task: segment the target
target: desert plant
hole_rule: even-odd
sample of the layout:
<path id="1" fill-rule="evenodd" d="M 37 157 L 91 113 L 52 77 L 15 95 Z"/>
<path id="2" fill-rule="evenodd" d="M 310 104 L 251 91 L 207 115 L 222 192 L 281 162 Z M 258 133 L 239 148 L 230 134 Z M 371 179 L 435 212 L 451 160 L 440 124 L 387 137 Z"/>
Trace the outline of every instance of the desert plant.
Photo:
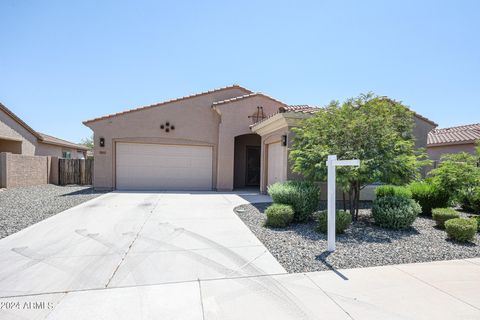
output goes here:
<path id="1" fill-rule="evenodd" d="M 461 242 L 465 242 L 473 240 L 474 237 L 477 231 L 478 227 L 477 221 L 474 219 L 470 219 L 454 218 L 456 219 L 451 219 L 445 222 L 446 231 L 449 237 L 454 240 Z"/>
<path id="2" fill-rule="evenodd" d="M 445 222 L 451 219 L 459 218 L 459 213 L 452 208 L 435 208 L 433 209 L 432 210 L 432 217 L 434 221 L 435 219 L 436 225 L 440 228 L 445 228 Z"/>
<path id="3" fill-rule="evenodd" d="M 289 225 L 293 220 L 294 216 L 294 212 L 292 207 L 288 205 L 280 204 L 273 204 L 265 210 L 266 217 L 267 215 L 266 225 L 272 227 L 285 227 Z"/>
<path id="4" fill-rule="evenodd" d="M 420 205 L 412 199 L 393 196 L 387 196 L 376 199 L 373 204 L 372 211 L 372 215 L 375 223 L 382 227 L 393 229 L 403 229 L 411 226 L 421 211 Z"/>
<path id="5" fill-rule="evenodd" d="M 409 188 L 412 194 L 412 198 L 419 203 L 422 209 L 422 213 L 426 215 L 432 215 L 432 208 L 439 208 L 448 207 L 450 195 L 438 187 L 431 183 L 426 181 L 417 181 L 419 182 L 414 182 L 409 185 Z"/>
<path id="6" fill-rule="evenodd" d="M 349 211 L 341 210 L 336 211 L 335 228 L 337 234 L 345 233 L 344 232 L 350 225 L 352 221 L 352 217 Z M 318 225 L 317 230 L 321 232 L 326 233 L 328 229 L 328 214 L 326 210 L 322 211 L 318 211 L 315 215 L 318 219 Z"/>
<path id="7" fill-rule="evenodd" d="M 377 198 L 379 198 L 387 196 L 394 196 L 406 198 L 412 198 L 412 193 L 408 187 L 391 185 L 381 185 L 383 186 L 378 186 L 375 190 L 375 194 Z"/>
<path id="8" fill-rule="evenodd" d="M 285 182 L 280 182 L 273 184 L 268 187 L 268 193 L 272 198 L 274 203 L 286 204 L 292 206 L 294 213 L 294 221 L 301 222 L 310 219 L 313 212 L 318 209 L 320 196 L 320 190 L 318 186 L 312 183 L 303 181 L 289 181 Z"/>
<path id="9" fill-rule="evenodd" d="M 459 202 L 462 207 L 462 209 L 469 212 L 473 212 L 479 214 L 480 212 L 480 186 L 475 186 L 477 187 L 469 188 L 465 188 L 459 192 L 458 199 Z"/>

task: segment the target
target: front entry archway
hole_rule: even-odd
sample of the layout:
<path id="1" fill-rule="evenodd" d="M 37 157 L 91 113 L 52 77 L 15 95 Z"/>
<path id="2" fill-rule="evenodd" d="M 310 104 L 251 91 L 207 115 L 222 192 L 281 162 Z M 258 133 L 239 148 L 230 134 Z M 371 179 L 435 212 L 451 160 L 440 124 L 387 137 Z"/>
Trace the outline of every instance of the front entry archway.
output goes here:
<path id="1" fill-rule="evenodd" d="M 234 156 L 234 188 L 259 187 L 260 183 L 260 177 L 261 141 L 261 137 L 256 134 L 246 134 L 235 137 Z"/>

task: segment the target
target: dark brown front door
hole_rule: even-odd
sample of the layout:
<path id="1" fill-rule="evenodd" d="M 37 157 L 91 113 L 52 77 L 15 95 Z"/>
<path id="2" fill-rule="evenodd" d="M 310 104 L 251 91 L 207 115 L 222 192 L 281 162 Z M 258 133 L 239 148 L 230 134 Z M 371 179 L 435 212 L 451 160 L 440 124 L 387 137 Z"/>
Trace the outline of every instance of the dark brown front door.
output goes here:
<path id="1" fill-rule="evenodd" d="M 260 183 L 260 146 L 246 146 L 246 171 L 245 186 L 258 186 Z"/>

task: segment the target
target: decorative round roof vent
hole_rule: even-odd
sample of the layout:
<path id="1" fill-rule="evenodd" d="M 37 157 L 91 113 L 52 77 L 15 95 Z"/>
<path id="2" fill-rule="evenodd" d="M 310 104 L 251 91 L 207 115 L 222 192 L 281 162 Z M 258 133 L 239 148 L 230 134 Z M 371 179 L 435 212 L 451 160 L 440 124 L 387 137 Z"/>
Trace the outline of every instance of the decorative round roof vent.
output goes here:
<path id="1" fill-rule="evenodd" d="M 160 129 L 163 130 L 168 133 L 169 132 L 175 130 L 175 126 L 173 125 L 168 121 L 164 122 L 166 123 L 160 125 Z"/>

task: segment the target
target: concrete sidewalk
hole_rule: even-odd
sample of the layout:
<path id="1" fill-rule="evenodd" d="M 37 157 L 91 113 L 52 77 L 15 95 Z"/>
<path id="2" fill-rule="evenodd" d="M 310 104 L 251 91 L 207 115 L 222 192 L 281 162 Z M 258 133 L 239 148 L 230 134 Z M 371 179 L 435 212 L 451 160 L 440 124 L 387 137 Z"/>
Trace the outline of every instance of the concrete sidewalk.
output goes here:
<path id="1" fill-rule="evenodd" d="M 289 274 L 181 282 L 175 283 L 93 290 L 73 291 L 66 293 L 27 296 L 2 299 L 1 302 L 19 302 L 21 306 L 26 302 L 44 303 L 45 308 L 38 310 L 2 310 L 1 319 L 191 319 L 273 319 L 277 320 L 292 319 L 480 319 L 480 258 L 473 259 L 390 266 L 299 274 Z"/>

